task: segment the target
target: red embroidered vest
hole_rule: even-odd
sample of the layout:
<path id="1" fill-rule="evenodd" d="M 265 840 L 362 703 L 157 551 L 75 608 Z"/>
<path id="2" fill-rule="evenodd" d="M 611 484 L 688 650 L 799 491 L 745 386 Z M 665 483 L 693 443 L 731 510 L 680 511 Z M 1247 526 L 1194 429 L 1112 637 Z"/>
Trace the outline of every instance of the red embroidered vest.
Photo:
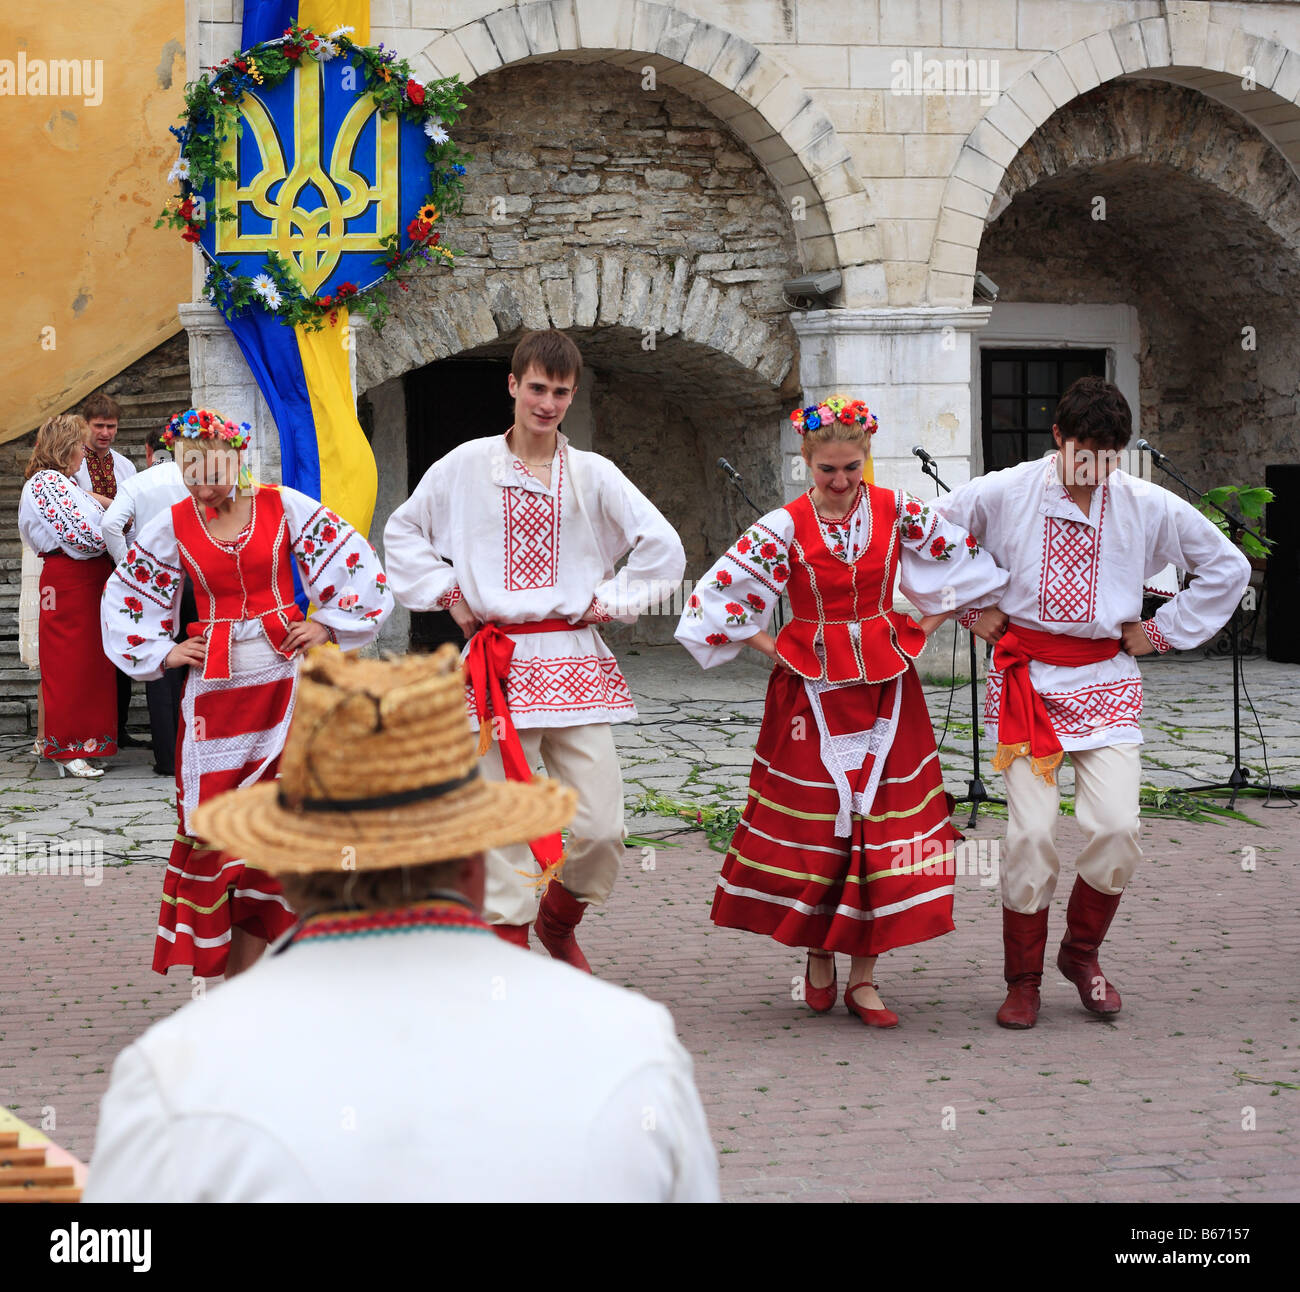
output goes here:
<path id="1" fill-rule="evenodd" d="M 233 543 L 217 542 L 204 525 L 197 501 L 190 497 L 172 506 L 173 525 L 182 564 L 194 587 L 200 621 L 186 627 L 191 637 L 209 629 L 207 653 L 203 676 L 210 680 L 230 679 L 232 625 L 238 622 L 259 618 L 270 645 L 287 659 L 292 655 L 280 649 L 290 624 L 304 618 L 294 599 L 292 571 L 293 560 L 282 499 L 277 489 L 257 486 L 253 497 L 250 527 Z"/>
<path id="2" fill-rule="evenodd" d="M 823 681 L 880 683 L 900 675 L 925 645 L 925 635 L 911 619 L 890 609 L 899 556 L 896 494 L 889 490 L 866 484 L 862 505 L 868 507 L 868 542 L 856 561 L 850 564 L 830 551 L 822 534 L 810 494 L 805 494 L 785 507 L 795 521 L 790 551 L 791 569 L 787 587 L 792 618 L 777 635 L 776 652 L 801 675 Z M 814 646 L 820 636 L 825 650 L 825 665 L 819 660 Z M 854 642 L 848 625 L 860 623 L 860 641 Z"/>

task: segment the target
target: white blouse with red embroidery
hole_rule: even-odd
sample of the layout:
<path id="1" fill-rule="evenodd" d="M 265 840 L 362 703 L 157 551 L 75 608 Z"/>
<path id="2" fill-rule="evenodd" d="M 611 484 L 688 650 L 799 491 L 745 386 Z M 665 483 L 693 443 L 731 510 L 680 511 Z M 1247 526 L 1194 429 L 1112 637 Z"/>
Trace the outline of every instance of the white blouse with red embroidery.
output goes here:
<path id="1" fill-rule="evenodd" d="M 790 575 L 788 550 L 794 534 L 794 519 L 784 507 L 763 515 L 697 582 L 681 618 L 676 637 L 702 666 L 709 669 L 737 657 L 745 641 L 767 627 Z M 919 596 L 935 601 L 947 611 L 974 604 L 993 606 L 1006 586 L 1007 577 L 969 535 L 941 517 L 932 505 L 902 491 L 896 491 L 900 557 L 899 582 L 902 593 L 915 605 Z M 860 490 L 852 511 L 835 521 L 818 514 L 818 523 L 829 549 L 849 563 L 858 559 L 870 538 L 865 490 Z"/>
<path id="2" fill-rule="evenodd" d="M 1157 651 L 1194 648 L 1212 637 L 1228 620 L 1249 582 L 1250 563 L 1205 516 L 1169 490 L 1117 470 L 1094 491 L 1086 518 L 1062 485 L 1053 455 L 974 479 L 938 502 L 942 514 L 970 531 L 1012 576 L 998 607 L 1015 623 L 1042 631 L 1094 639 L 1120 637 L 1123 624 L 1141 619 L 1144 584 L 1169 563 L 1196 576 L 1188 587 L 1164 603 L 1143 626 Z M 1065 750 L 1141 742 L 1142 683 L 1137 660 L 1122 651 L 1112 659 L 1075 668 L 1030 662 L 1030 681 L 1044 700 L 1058 738 Z M 996 738 L 995 714 L 1000 700 L 1003 675 L 990 667 L 984 719 L 991 740 Z M 930 598 L 911 598 L 924 613 L 939 610 Z"/>
<path id="3" fill-rule="evenodd" d="M 24 485 L 20 497 L 18 522 L 21 538 L 34 553 L 42 554 L 60 550 L 74 559 L 85 560 L 104 554 L 106 550 L 101 528 L 104 509 L 66 475 L 51 469 L 36 472 Z"/>
<path id="4" fill-rule="evenodd" d="M 318 501 L 288 487 L 257 485 L 257 493 L 275 487 L 283 503 L 290 548 L 304 591 L 317 607 L 310 620 L 326 628 L 332 640 L 346 651 L 371 643 L 392 608 L 393 598 L 377 555 L 365 537 Z M 182 566 L 170 507 L 147 524 L 106 586 L 101 606 L 101 631 L 105 654 L 123 671 L 142 681 L 161 677 L 164 661 L 173 646 L 183 587 Z M 260 619 L 253 618 L 233 624 L 232 640 L 237 643 L 265 637 Z"/>
<path id="5" fill-rule="evenodd" d="M 518 729 L 629 721 L 637 716 L 630 691 L 611 651 L 590 624 L 611 619 L 629 623 L 654 606 L 673 605 L 686 564 L 679 536 L 654 506 L 607 458 L 573 448 L 560 432 L 551 468 L 551 487 L 544 486 L 508 448 L 504 434 L 465 442 L 432 465 L 408 500 L 388 520 L 383 541 L 385 564 L 396 599 L 413 611 L 445 610 L 462 598 L 479 621 L 506 625 L 564 618 L 573 630 L 517 634 L 508 680 L 512 720 Z M 617 563 L 627 554 L 626 565 L 615 574 Z"/>

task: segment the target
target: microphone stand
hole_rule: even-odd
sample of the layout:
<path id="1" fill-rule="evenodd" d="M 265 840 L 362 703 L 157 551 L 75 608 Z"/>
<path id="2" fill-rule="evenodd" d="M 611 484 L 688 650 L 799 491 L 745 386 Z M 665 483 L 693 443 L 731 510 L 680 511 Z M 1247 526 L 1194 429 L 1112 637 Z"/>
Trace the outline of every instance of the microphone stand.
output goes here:
<path id="1" fill-rule="evenodd" d="M 1248 786 L 1250 772 L 1242 766 L 1240 694 L 1241 688 L 1241 656 L 1239 627 L 1240 601 L 1233 611 L 1228 624 L 1231 649 L 1233 685 L 1233 731 L 1234 739 L 1233 768 L 1227 782 L 1196 786 L 1197 789 L 1230 789 L 1229 809 L 1233 810 L 1239 792 Z M 1158 467 L 1174 479 L 1190 494 L 1212 507 L 1224 517 L 1228 524 L 1231 538 L 1235 544 L 1242 534 L 1249 534 L 1262 542 L 1263 536 L 1235 513 L 1215 502 L 1193 486 L 1172 466 L 1168 456 L 1142 442 Z M 1289 791 L 1285 787 L 1273 785 L 1270 781 L 1255 787 L 1266 791 L 1268 797 L 1277 791 L 1290 799 Z"/>
<path id="2" fill-rule="evenodd" d="M 735 471 L 724 459 L 719 459 L 717 464 L 727 477 L 730 482 L 753 511 L 757 518 L 767 514 L 757 506 L 745 491 L 740 473 Z M 781 595 L 777 594 L 774 601 L 773 612 L 773 637 L 779 632 L 784 623 L 784 617 L 782 609 Z"/>
<path id="3" fill-rule="evenodd" d="M 980 774 L 981 757 L 979 725 L 980 719 L 978 697 L 976 635 L 970 630 L 969 640 L 970 697 L 972 720 L 972 773 L 968 783 L 967 793 L 954 801 L 971 803 L 971 813 L 966 829 L 975 829 L 980 804 L 985 802 L 1005 805 L 1005 800 L 989 795 Z M 940 477 L 932 458 L 922 459 L 921 471 L 935 481 L 937 486 L 945 492 L 951 492 L 951 488 Z"/>

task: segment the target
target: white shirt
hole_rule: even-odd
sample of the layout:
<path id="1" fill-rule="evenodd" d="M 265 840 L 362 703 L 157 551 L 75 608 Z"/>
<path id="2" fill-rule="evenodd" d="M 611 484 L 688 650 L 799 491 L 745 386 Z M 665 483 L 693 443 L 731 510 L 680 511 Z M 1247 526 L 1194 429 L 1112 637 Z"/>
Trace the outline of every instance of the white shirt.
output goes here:
<path id="1" fill-rule="evenodd" d="M 155 517 L 186 497 L 187 493 L 179 466 L 169 458 L 155 462 L 153 466 L 119 481 L 116 497 L 104 513 L 102 529 L 108 551 L 117 565 L 126 558 L 129 544 L 125 536 L 128 529 L 133 537 L 140 535 Z"/>
<path id="2" fill-rule="evenodd" d="M 1144 626 L 1156 650 L 1191 649 L 1212 637 L 1228 620 L 1249 582 L 1250 563 L 1203 514 L 1168 490 L 1118 470 L 1093 491 L 1089 515 L 1084 516 L 1060 482 L 1055 454 L 974 479 L 938 501 L 941 513 L 973 534 L 1012 578 L 997 606 L 1015 623 L 1046 632 L 1095 639 L 1120 638 L 1123 623 L 1140 621 L 1144 585 L 1169 563 L 1196 575 L 1190 585 L 1160 607 Z M 1030 683 L 1041 696 L 1064 750 L 1141 742 L 1142 683 L 1137 660 L 1122 651 L 1110 660 L 1074 667 L 1029 662 Z M 990 666 L 984 723 L 994 741 L 1003 674 Z M 925 614 L 943 609 L 933 598 L 915 594 L 910 598 Z"/>
<path id="3" fill-rule="evenodd" d="M 50 469 L 37 472 L 25 482 L 20 497 L 18 524 L 21 538 L 33 552 L 41 555 L 60 550 L 74 559 L 87 560 L 105 554 L 105 545 L 101 530 L 103 510 L 97 501 L 61 472 Z"/>
<path id="4" fill-rule="evenodd" d="M 104 1101 L 84 1201 L 403 1201 L 717 1201 L 717 1163 L 687 1055 L 663 1006 L 480 931 L 423 928 L 407 932 L 303 942 L 261 958 L 250 970 L 156 1024 L 118 1056 Z"/>
<path id="5" fill-rule="evenodd" d="M 137 468 L 127 457 L 110 448 L 109 452 L 112 459 L 115 478 L 119 486 L 127 479 L 137 474 Z M 85 458 L 73 478 L 86 493 L 92 493 L 92 484 Z M 87 456 L 94 450 L 87 447 L 85 452 Z"/>
<path id="6" fill-rule="evenodd" d="M 575 625 L 572 631 L 518 634 L 508 678 L 512 722 L 518 729 L 629 721 L 637 716 L 630 691 L 609 648 L 590 625 L 578 623 L 597 600 L 596 615 L 629 623 L 651 604 L 673 599 L 685 569 L 685 554 L 678 535 L 650 501 L 607 458 L 573 448 L 560 432 L 551 468 L 551 486 L 543 485 L 509 449 L 504 435 L 464 442 L 430 467 L 410 498 L 391 515 L 384 532 L 384 563 L 395 598 L 411 610 L 449 609 L 461 597 L 481 622 L 516 624 L 560 617 Z M 625 554 L 628 562 L 616 575 L 615 567 Z"/>

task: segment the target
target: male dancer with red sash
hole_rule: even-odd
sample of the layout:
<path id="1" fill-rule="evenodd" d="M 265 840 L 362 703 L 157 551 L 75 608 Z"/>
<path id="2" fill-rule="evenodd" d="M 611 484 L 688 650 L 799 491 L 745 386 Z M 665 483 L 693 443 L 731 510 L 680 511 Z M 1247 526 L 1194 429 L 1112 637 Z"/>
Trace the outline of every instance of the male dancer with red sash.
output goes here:
<path id="1" fill-rule="evenodd" d="M 996 1017 L 1004 1028 L 1030 1028 L 1036 1022 L 1050 906 L 1060 868 L 1054 838 L 1059 802 L 1055 771 L 1067 752 L 1075 772 L 1076 818 L 1085 835 L 1056 964 L 1094 1014 L 1116 1014 L 1121 996 L 1102 974 L 1097 953 L 1138 860 L 1142 684 L 1136 656 L 1198 646 L 1221 629 L 1239 602 L 1251 573 L 1246 559 L 1205 516 L 1171 492 L 1128 474 L 1116 465 L 1133 429 L 1131 409 L 1117 387 L 1095 376 L 1077 380 L 1060 399 L 1052 432 L 1059 452 L 972 480 L 939 502 L 942 515 L 969 532 L 1012 577 L 997 609 L 963 613 L 961 622 L 995 645 L 986 694 L 985 726 L 997 749 L 992 766 L 1005 774 L 1009 814 L 1001 881 L 1007 997 Z M 1140 618 L 1144 584 L 1168 563 L 1195 574 L 1195 580 L 1143 622 Z M 916 603 L 924 613 L 943 607 Z"/>
<path id="2" fill-rule="evenodd" d="M 528 780 L 540 762 L 549 776 L 579 791 L 566 857 L 558 834 L 487 852 L 484 917 L 499 936 L 526 948 L 530 923 L 551 956 L 591 972 L 574 934 L 588 904 L 602 904 L 613 888 L 624 846 L 623 785 L 610 724 L 636 718 L 632 697 L 615 659 L 593 625 L 612 620 L 632 622 L 650 603 L 678 588 L 686 565 L 681 541 L 664 517 L 606 457 L 574 448 L 559 429 L 576 393 L 583 363 L 577 346 L 560 331 L 526 334 L 513 353 L 508 388 L 515 402 L 514 424 L 506 433 L 467 441 L 433 464 L 408 500 L 391 515 L 384 532 L 384 553 L 389 585 L 399 601 L 412 610 L 447 609 L 469 641 L 465 661 L 484 774 L 493 779 Z"/>

